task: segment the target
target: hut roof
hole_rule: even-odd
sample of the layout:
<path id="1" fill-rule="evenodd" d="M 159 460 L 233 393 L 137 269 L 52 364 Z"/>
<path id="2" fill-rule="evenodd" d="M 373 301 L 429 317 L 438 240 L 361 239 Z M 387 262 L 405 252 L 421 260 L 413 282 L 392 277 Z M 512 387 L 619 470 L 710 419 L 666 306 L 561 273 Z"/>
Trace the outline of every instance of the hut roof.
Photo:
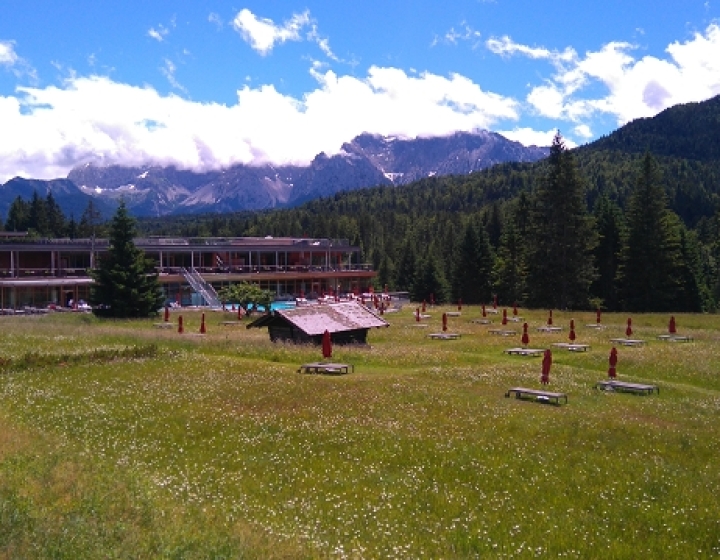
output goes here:
<path id="1" fill-rule="evenodd" d="M 268 315 L 263 316 L 248 325 L 247 328 L 268 326 L 279 320 L 286 320 L 310 336 L 322 335 L 326 329 L 331 333 L 390 326 L 382 319 L 359 302 L 354 301 L 337 303 L 301 306 L 288 309 L 279 309 Z"/>

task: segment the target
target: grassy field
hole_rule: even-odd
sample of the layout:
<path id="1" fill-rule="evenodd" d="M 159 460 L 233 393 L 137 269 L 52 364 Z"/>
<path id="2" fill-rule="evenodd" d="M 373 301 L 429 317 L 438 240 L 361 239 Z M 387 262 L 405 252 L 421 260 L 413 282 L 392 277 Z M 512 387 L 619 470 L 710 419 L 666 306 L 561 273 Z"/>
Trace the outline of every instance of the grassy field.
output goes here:
<path id="1" fill-rule="evenodd" d="M 603 315 L 604 330 L 590 329 L 595 313 L 554 313 L 554 323 L 566 329 L 560 334 L 536 334 L 548 313 L 521 311 L 530 325 L 530 347 L 543 348 L 566 339 L 570 317 L 576 319 L 578 342 L 592 345 L 587 354 L 554 350 L 549 389 L 569 394 L 569 403 L 560 407 L 503 397 L 511 386 L 540 387 L 541 359 L 504 355 L 503 350 L 521 341 L 489 335 L 487 326 L 472 323 L 480 309 L 464 307 L 462 316 L 449 318 L 449 330 L 463 334 L 459 340 L 431 341 L 426 334 L 440 330 L 442 308 L 430 309 L 429 327 L 417 327 L 410 309 L 386 316 L 391 328 L 370 332 L 370 348 L 334 348 L 334 360 L 355 364 L 355 372 L 345 376 L 298 375 L 299 364 L 320 359 L 320 349 L 269 343 L 267 331 L 220 325 L 221 314 L 208 314 L 207 334 L 199 337 L 200 314 L 185 312 L 185 334 L 153 327 L 154 320 L 110 322 L 79 314 L 0 318 L 0 558 L 640 558 L 699 558 L 720 556 L 720 315 L 677 315 L 678 330 L 695 338 L 690 344 L 656 341 L 667 329 L 668 315 L 633 315 L 634 336 L 648 341 L 643 348 L 619 348 L 618 378 L 660 385 L 660 395 L 640 396 L 594 390 L 594 383 L 607 377 L 610 337 L 624 336 L 626 315 Z"/>

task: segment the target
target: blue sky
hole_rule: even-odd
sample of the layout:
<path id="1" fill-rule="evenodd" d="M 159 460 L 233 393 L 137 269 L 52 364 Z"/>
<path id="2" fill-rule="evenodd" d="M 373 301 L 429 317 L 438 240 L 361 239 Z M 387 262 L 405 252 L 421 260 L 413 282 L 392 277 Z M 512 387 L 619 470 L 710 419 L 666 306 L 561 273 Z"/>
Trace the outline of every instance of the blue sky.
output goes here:
<path id="1" fill-rule="evenodd" d="M 4 0 L 0 12 L 0 182 L 15 176 L 50 178 L 65 176 L 72 167 L 92 161 L 103 164 L 171 164 L 200 171 L 240 163 L 307 163 L 319 152 L 337 153 L 343 143 L 363 132 L 406 137 L 442 135 L 458 130 L 490 129 L 527 144 L 547 145 L 558 128 L 571 146 L 589 142 L 633 119 L 653 115 L 667 107 L 720 95 L 720 0 L 618 0 L 562 2 L 538 2 L 534 0 L 369 0 L 350 2 L 325 0 L 245 1 L 230 3 L 218 0 L 174 1 Z"/>

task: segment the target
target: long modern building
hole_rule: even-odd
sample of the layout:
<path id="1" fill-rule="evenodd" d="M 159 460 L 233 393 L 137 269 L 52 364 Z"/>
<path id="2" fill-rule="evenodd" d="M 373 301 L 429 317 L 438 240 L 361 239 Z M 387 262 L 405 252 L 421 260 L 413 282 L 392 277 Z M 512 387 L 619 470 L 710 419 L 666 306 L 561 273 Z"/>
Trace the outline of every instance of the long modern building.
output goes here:
<path id="1" fill-rule="evenodd" d="M 370 265 L 358 262 L 360 250 L 345 240 L 264 237 L 260 238 L 138 238 L 134 242 L 154 263 L 167 300 L 184 305 L 218 305 L 215 291 L 231 283 L 247 281 L 273 292 L 279 300 L 303 296 L 308 298 L 330 293 L 356 293 L 366 291 L 376 274 Z M 50 304 L 65 306 L 71 301 L 88 300 L 92 280 L 90 272 L 109 247 L 108 239 L 36 239 L 23 234 L 0 233 L 0 309 L 17 309 L 27 307 L 44 307 Z"/>

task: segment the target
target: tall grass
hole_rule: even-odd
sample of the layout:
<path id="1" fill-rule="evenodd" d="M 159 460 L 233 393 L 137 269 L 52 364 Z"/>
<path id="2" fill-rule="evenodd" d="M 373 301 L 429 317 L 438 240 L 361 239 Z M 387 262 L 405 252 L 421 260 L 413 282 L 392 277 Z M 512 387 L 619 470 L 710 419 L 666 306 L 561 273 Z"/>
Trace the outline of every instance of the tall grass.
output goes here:
<path id="1" fill-rule="evenodd" d="M 489 335 L 487 327 L 469 322 L 480 310 L 465 308 L 462 317 L 450 319 L 449 330 L 463 334 L 458 341 L 434 341 L 426 335 L 441 328 L 439 307 L 427 328 L 418 328 L 410 311 L 386 316 L 391 328 L 370 332 L 370 348 L 334 348 L 334 360 L 355 364 L 356 372 L 345 377 L 296 374 L 299 364 L 321 358 L 318 348 L 269 343 L 266 331 L 221 326 L 214 316 L 208 320 L 208 335 L 195 337 L 200 318 L 185 313 L 186 335 L 154 327 L 152 321 L 103 322 L 70 315 L 1 320 L 0 355 L 15 364 L 0 375 L 0 486 L 0 553 L 10 557 L 122 557 L 451 558 L 483 557 L 662 558 L 714 557 L 720 554 L 720 474 L 715 466 L 720 438 L 719 317 L 704 315 L 677 315 L 679 330 L 694 336 L 694 343 L 665 343 L 654 338 L 666 330 L 668 316 L 633 316 L 635 336 L 648 340 L 644 348 L 619 348 L 619 377 L 659 384 L 661 393 L 650 397 L 599 392 L 592 386 L 606 375 L 611 337 L 623 335 L 626 316 L 605 315 L 605 330 L 586 329 L 595 314 L 575 314 L 579 341 L 592 345 L 586 354 L 554 350 L 550 389 L 568 393 L 569 405 L 557 407 L 503 397 L 511 385 L 539 386 L 540 360 L 502 354 L 520 341 Z M 567 339 L 567 332 L 549 335 L 533 332 L 548 316 L 543 312 L 523 312 L 531 326 L 531 346 L 542 348 Z M 554 313 L 555 324 L 567 327 L 571 313 Z M 104 347 L 111 359 L 88 359 Z M 128 349 L 153 347 L 154 351 L 135 355 Z M 76 359 L 59 362 L 52 356 L 72 354 Z M 27 354 L 46 358 L 22 362 Z"/>

